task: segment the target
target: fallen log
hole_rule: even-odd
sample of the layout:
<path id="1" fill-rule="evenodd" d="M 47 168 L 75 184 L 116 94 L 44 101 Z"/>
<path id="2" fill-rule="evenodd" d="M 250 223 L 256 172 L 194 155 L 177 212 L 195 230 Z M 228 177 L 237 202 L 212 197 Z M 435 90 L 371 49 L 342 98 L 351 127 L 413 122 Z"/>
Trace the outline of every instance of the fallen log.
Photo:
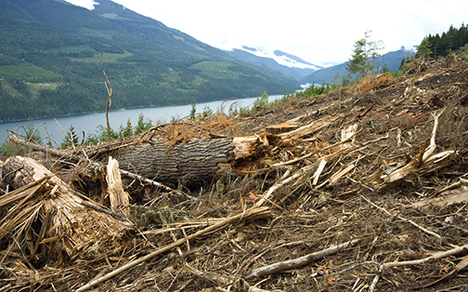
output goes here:
<path id="1" fill-rule="evenodd" d="M 17 144 L 30 149 L 54 155 L 55 156 L 67 159 L 78 161 L 83 158 L 86 158 L 90 165 L 94 167 L 102 167 L 104 164 L 94 161 L 89 160 L 89 156 L 86 151 L 82 150 L 81 151 L 67 152 L 43 146 L 36 143 L 25 141 L 20 139 L 13 135 L 10 137 L 10 141 Z M 168 192 L 176 194 L 182 196 L 191 197 L 186 194 L 178 190 L 175 190 L 161 183 L 147 178 L 133 173 L 125 170 L 119 169 L 119 172 L 124 176 L 144 182 L 160 188 Z M 92 151 L 87 151 L 96 154 L 96 150 L 92 148 Z M 85 157 L 77 155 L 82 152 Z M 106 147 L 116 146 L 111 144 L 110 144 Z"/>
<path id="2" fill-rule="evenodd" d="M 210 138 L 193 138 L 183 143 L 174 145 L 170 142 L 156 143 L 146 143 L 116 150 L 109 153 L 119 161 L 120 168 L 154 180 L 174 185 L 181 184 L 190 187 L 202 186 L 211 183 L 217 176 L 223 168 L 228 167 L 238 160 L 246 159 L 259 154 L 258 147 L 261 143 L 260 138 L 253 136 L 243 137 L 218 139 Z"/>
<path id="3" fill-rule="evenodd" d="M 247 137 L 224 138 L 219 139 L 213 138 L 193 138 L 180 144 L 174 144 L 170 142 L 150 143 L 132 143 L 101 151 L 99 156 L 103 157 L 103 164 L 107 164 L 108 157 L 112 156 L 119 161 L 120 169 L 126 171 L 122 174 L 133 173 L 154 181 L 175 185 L 182 184 L 188 187 L 194 187 L 206 185 L 212 182 L 222 170 L 238 161 L 261 155 L 267 148 L 261 147 L 262 141 L 256 136 L 245 136 Z M 76 156 L 76 154 L 46 147 L 33 143 L 24 141 L 12 135 L 9 140 L 17 144 L 54 155 L 69 158 Z"/>

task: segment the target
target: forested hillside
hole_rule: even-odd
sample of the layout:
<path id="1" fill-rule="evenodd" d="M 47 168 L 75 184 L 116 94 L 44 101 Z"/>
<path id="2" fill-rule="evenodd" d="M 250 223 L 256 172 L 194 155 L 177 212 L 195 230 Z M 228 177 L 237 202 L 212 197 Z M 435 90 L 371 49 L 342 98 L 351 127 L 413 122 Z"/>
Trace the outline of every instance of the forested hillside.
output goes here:
<path id="1" fill-rule="evenodd" d="M 294 79 L 265 68 L 260 70 L 228 56 L 220 50 L 211 47 L 177 30 L 168 28 L 160 22 L 140 15 L 108 0 L 100 0 L 94 11 L 71 5 L 65 1 L 43 0 L 0 0 L 0 91 L 0 121 L 5 121 L 90 112 L 104 110 L 107 99 L 104 70 L 109 78 L 113 88 L 112 109 L 147 106 L 157 106 L 200 102 L 224 99 L 234 96 L 239 98 L 260 95 L 264 91 L 272 94 L 295 90 L 300 86 Z"/>

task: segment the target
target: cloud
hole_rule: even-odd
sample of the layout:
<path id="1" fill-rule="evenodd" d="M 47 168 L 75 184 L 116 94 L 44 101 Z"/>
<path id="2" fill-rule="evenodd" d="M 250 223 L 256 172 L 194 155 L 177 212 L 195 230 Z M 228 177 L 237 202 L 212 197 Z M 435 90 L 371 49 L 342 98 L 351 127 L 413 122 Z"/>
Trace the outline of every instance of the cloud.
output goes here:
<path id="1" fill-rule="evenodd" d="M 384 41 L 385 52 L 397 50 L 403 45 L 408 48 L 419 44 L 425 35 L 439 33 L 448 30 L 451 24 L 458 28 L 463 21 L 468 10 L 468 1 L 397 0 L 382 3 L 368 0 L 345 1 L 341 0 L 329 1 L 290 0 L 286 2 L 258 0 L 217 1 L 211 0 L 177 0 L 165 1 L 143 0 L 113 0 L 141 14 L 157 19 L 169 27 L 177 29 L 209 45 L 223 49 L 238 48 L 243 45 L 270 50 L 278 49 L 298 56 L 305 60 L 316 64 L 347 61 L 352 53 L 354 42 L 364 36 L 365 31 L 372 30 L 374 39 Z"/>

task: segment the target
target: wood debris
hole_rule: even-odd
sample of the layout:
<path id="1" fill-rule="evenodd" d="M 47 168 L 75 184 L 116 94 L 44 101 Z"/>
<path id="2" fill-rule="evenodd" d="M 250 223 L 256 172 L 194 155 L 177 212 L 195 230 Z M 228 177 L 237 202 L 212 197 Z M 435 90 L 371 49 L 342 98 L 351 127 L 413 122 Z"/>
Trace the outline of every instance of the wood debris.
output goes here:
<path id="1" fill-rule="evenodd" d="M 221 115 L 159 125 L 138 136 L 98 146 L 58 150 L 39 145 L 11 136 L 9 142 L 24 154 L 0 162 L 0 291 L 83 291 L 92 289 L 102 291 L 406 291 L 414 289 L 425 291 L 466 289 L 468 282 L 467 262 L 468 208 L 468 62 L 453 55 L 442 62 L 430 64 L 419 61 L 401 78 L 393 78 L 388 74 L 365 78 L 358 86 L 333 91 L 310 100 L 287 98 L 278 106 L 236 116 Z"/>

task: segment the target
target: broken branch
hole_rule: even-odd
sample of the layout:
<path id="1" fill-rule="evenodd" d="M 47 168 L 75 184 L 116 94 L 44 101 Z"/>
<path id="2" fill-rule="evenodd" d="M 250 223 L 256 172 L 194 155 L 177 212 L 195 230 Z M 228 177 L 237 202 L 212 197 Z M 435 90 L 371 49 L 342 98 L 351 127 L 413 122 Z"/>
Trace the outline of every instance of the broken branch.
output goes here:
<path id="1" fill-rule="evenodd" d="M 354 244 L 360 241 L 357 239 L 353 239 L 353 240 L 346 242 L 342 244 L 330 247 L 321 251 L 316 252 L 291 260 L 276 263 L 259 268 L 251 271 L 245 274 L 246 280 L 255 280 L 261 277 L 281 272 L 282 271 L 297 268 L 303 266 L 327 256 L 337 253 Z"/>
<path id="2" fill-rule="evenodd" d="M 97 279 L 92 281 L 78 289 L 77 292 L 85 291 L 92 287 L 101 283 L 131 268 L 152 258 L 170 250 L 183 244 L 187 241 L 218 230 L 226 226 L 234 223 L 240 220 L 245 220 L 263 217 L 268 217 L 270 214 L 270 209 L 267 207 L 263 207 L 257 208 L 250 209 L 240 214 L 227 218 L 221 222 L 217 223 L 186 237 L 181 238 L 173 243 L 161 248 L 154 251 L 149 254 L 131 262 Z"/>

